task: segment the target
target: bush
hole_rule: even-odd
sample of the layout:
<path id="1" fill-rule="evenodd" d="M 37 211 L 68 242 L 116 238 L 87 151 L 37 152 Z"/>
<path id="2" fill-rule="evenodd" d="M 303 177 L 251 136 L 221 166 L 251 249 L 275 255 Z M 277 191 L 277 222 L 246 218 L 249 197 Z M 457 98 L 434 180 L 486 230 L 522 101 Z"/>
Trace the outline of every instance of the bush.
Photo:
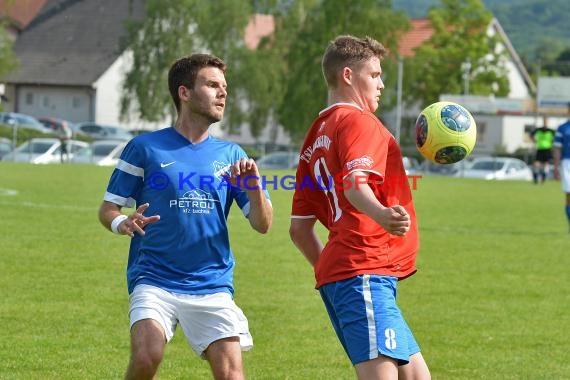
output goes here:
<path id="1" fill-rule="evenodd" d="M 17 137 L 16 146 L 18 146 L 24 142 L 32 138 L 58 138 L 58 136 L 55 132 L 53 133 L 45 133 L 31 129 L 25 128 L 18 128 L 17 133 Z M 0 137 L 8 138 L 11 142 L 13 138 L 13 128 L 4 124 L 0 124 Z M 89 143 L 93 141 L 91 137 L 80 135 L 74 135 L 73 139 L 83 141 Z"/>

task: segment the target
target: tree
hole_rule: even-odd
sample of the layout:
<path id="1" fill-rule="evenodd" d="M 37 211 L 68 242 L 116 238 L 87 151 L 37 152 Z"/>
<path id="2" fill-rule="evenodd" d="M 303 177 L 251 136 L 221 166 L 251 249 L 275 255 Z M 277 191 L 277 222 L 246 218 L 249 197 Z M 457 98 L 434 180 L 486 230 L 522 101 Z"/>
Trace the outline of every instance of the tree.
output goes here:
<path id="1" fill-rule="evenodd" d="M 322 75 L 320 62 L 327 43 L 339 34 L 351 34 L 362 37 L 367 35 L 382 42 L 391 51 L 397 51 L 397 42 L 402 33 L 409 27 L 407 17 L 401 12 L 393 11 L 391 0 L 329 0 L 325 1 L 300 1 L 276 31 L 277 35 L 288 34 L 288 41 L 280 40 L 285 45 L 280 45 L 280 50 L 285 54 L 286 70 L 283 99 L 278 109 L 278 120 L 297 142 L 301 140 L 313 119 L 326 106 L 327 100 L 326 86 Z M 382 67 L 388 78 L 395 78 L 393 61 L 385 60 Z M 385 85 L 396 85 L 394 81 Z"/>
<path id="2" fill-rule="evenodd" d="M 238 87 L 234 75 L 235 67 L 239 66 L 238 59 L 245 55 L 244 32 L 251 13 L 251 1 L 243 0 L 218 0 L 214 2 L 198 0 L 146 0 L 146 18 L 139 22 L 131 22 L 128 26 L 128 36 L 124 44 L 132 53 L 132 66 L 126 74 L 121 106 L 122 115 L 126 117 L 133 110 L 142 120 L 157 121 L 176 114 L 170 96 L 167 84 L 167 75 L 171 64 L 180 57 L 195 52 L 209 52 L 225 60 L 229 67 L 227 72 L 228 88 L 233 91 Z M 235 105 L 235 97 L 231 95 L 228 99 L 228 109 Z"/>
<path id="3" fill-rule="evenodd" d="M 419 102 L 422 107 L 438 100 L 441 94 L 460 94 L 464 92 L 465 79 L 469 80 L 469 93 L 477 95 L 491 95 L 504 96 L 508 94 L 509 88 L 503 52 L 498 49 L 499 36 L 488 36 L 487 30 L 493 18 L 492 14 L 486 9 L 480 0 L 442 0 L 442 8 L 432 8 L 428 15 L 434 29 L 434 35 L 418 49 L 414 57 L 406 61 L 405 77 L 406 101 L 411 102 Z"/>
<path id="4" fill-rule="evenodd" d="M 282 125 L 299 141 L 311 120 L 326 104 L 326 91 L 320 68 L 320 60 L 327 43 L 338 34 L 369 35 L 383 42 L 390 50 L 395 51 L 398 38 L 408 25 L 404 13 L 392 11 L 391 0 L 362 0 L 358 2 L 347 0 L 222 0 L 205 2 L 201 0 L 146 0 L 147 15 L 143 21 L 130 24 L 126 44 L 132 53 L 132 68 L 127 72 L 122 99 L 122 114 L 126 116 L 133 110 L 142 120 L 157 121 L 174 114 L 167 88 L 167 72 L 171 63 L 181 55 L 196 51 L 209 51 L 225 60 L 229 66 L 226 76 L 230 92 L 224 124 L 230 130 L 247 123 L 255 137 L 267 125 Z M 255 50 L 249 50 L 244 44 L 244 31 L 254 9 L 273 13 L 276 28 L 274 34 L 264 38 Z M 389 74 L 391 64 L 388 60 L 384 69 Z"/>
<path id="5" fill-rule="evenodd" d="M 544 65 L 544 71 L 546 71 L 548 75 L 570 76 L 570 48 L 566 48 L 553 60 Z"/>

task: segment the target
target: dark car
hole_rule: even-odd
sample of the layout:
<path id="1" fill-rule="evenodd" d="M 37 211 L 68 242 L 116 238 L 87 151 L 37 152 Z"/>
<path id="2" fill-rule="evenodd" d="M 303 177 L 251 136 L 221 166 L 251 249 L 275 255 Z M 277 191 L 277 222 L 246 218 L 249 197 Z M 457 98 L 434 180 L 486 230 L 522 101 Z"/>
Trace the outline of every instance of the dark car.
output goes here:
<path id="1" fill-rule="evenodd" d="M 44 126 L 39 120 L 34 117 L 29 115 L 11 112 L 0 112 L 0 123 L 5 124 L 12 127 L 17 126 L 18 128 L 22 128 L 36 130 L 45 133 L 52 133 L 51 129 Z"/>
<path id="2" fill-rule="evenodd" d="M 299 161 L 299 154 L 295 152 L 274 152 L 266 155 L 258 159 L 256 163 L 259 168 L 268 169 L 296 169 L 298 165 Z"/>
<path id="3" fill-rule="evenodd" d="M 99 124 L 91 122 L 84 122 L 75 125 L 72 127 L 75 133 L 86 135 L 98 140 L 104 139 L 107 140 L 122 140 L 124 141 L 129 140 L 134 136 L 124 129 L 116 126 L 107 125 Z"/>

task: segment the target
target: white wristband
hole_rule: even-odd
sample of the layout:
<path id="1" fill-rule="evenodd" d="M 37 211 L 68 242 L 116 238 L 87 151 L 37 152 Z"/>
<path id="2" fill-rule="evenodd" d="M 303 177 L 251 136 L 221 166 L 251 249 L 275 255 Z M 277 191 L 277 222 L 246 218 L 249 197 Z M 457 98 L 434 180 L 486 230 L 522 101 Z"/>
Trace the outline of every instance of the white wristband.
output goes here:
<path id="1" fill-rule="evenodd" d="M 114 218 L 112 222 L 111 223 L 111 231 L 116 234 L 119 234 L 118 230 L 118 226 L 125 220 L 129 218 L 127 217 L 129 216 L 122 214 Z"/>

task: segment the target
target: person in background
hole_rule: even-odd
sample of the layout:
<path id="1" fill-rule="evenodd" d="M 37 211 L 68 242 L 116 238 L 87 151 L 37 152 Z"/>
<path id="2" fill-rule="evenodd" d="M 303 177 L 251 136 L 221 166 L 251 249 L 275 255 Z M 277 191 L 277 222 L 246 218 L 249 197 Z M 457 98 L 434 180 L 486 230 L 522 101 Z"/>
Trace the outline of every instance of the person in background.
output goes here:
<path id="1" fill-rule="evenodd" d="M 72 137 L 72 131 L 70 127 L 66 121 L 62 121 L 59 130 L 57 131 L 60 142 L 60 162 L 65 163 L 69 162 L 69 142 Z"/>
<path id="2" fill-rule="evenodd" d="M 533 180 L 535 184 L 544 183 L 547 177 L 549 170 L 550 161 L 552 160 L 552 153 L 555 131 L 549 128 L 548 129 L 547 117 L 543 116 L 543 127 L 534 129 L 530 135 L 536 146 L 535 159 L 533 163 Z"/>
<path id="3" fill-rule="evenodd" d="M 130 309 L 131 355 L 126 375 L 126 379 L 153 379 L 164 356 L 166 343 L 173 337 L 176 327 L 180 325 L 192 349 L 209 362 L 215 379 L 240 380 L 244 378 L 241 350 L 249 350 L 253 344 L 246 317 L 234 301 L 233 273 L 234 259 L 230 246 L 227 220 L 232 202 L 237 203 L 253 229 L 266 234 L 272 222 L 272 208 L 267 192 L 261 188 L 259 171 L 254 161 L 236 144 L 214 138 L 209 132 L 210 126 L 223 118 L 227 97 L 227 87 L 225 77 L 226 64 L 220 59 L 208 54 L 195 54 L 176 60 L 169 70 L 168 86 L 179 116 L 174 126 L 134 137 L 125 148 L 112 175 L 99 212 L 100 223 L 114 233 L 131 237 L 127 274 Z M 123 207 L 136 207 L 136 211 L 127 216 L 121 212 Z M 248 183 L 237 183 L 240 177 Z"/>
<path id="4" fill-rule="evenodd" d="M 554 145 L 554 175 L 556 180 L 561 180 L 563 192 L 565 193 L 565 211 L 569 226 L 569 233 L 570 231 L 570 119 L 558 127 L 555 134 L 553 147 Z M 568 114 L 570 114 L 570 101 L 567 106 L 568 108 Z"/>

